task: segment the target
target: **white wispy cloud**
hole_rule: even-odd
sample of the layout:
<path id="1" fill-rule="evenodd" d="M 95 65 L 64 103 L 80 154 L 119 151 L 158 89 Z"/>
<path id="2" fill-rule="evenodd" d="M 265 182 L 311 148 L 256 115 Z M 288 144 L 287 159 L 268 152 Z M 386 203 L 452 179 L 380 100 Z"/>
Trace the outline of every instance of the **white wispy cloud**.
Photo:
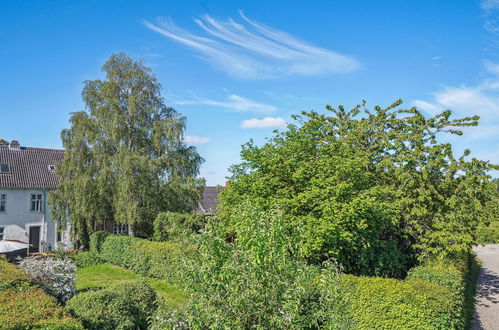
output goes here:
<path id="1" fill-rule="evenodd" d="M 206 137 L 194 136 L 186 135 L 185 137 L 184 135 L 184 140 L 187 144 L 196 145 L 201 145 L 210 142 L 210 139 Z"/>
<path id="2" fill-rule="evenodd" d="M 270 104 L 260 103 L 241 96 L 233 94 L 227 95 L 225 99 L 221 100 L 217 100 L 208 98 L 200 97 L 194 94 L 193 94 L 188 98 L 180 98 L 177 96 L 172 96 L 171 102 L 178 105 L 203 105 L 216 107 L 220 107 L 231 111 L 238 112 L 246 112 L 267 113 L 271 113 L 276 111 L 278 108 Z"/>
<path id="3" fill-rule="evenodd" d="M 499 0 L 485 0 L 481 2 L 481 8 L 485 10 L 486 11 L 499 8 Z"/>
<path id="4" fill-rule="evenodd" d="M 283 118 L 279 117 L 266 117 L 261 119 L 255 118 L 244 120 L 242 121 L 241 126 L 241 127 L 246 129 L 251 128 L 283 128 L 287 126 L 286 122 Z"/>
<path id="5" fill-rule="evenodd" d="M 452 110 L 457 116 L 466 116 L 479 115 L 481 118 L 479 127 L 466 129 L 472 139 L 479 139 L 497 137 L 499 130 L 499 77 L 497 76 L 499 72 L 499 64 L 489 61 L 484 61 L 484 67 L 491 76 L 477 85 L 471 86 L 462 85 L 460 86 L 446 86 L 432 94 L 432 98 L 430 101 L 420 100 L 413 101 L 413 105 L 433 115 L 437 114 L 443 110 L 448 109 Z"/>
<path id="6" fill-rule="evenodd" d="M 230 75 L 245 78 L 273 78 L 291 76 L 311 76 L 324 75 L 357 70 L 360 66 L 359 62 L 351 56 L 344 55 L 338 52 L 314 46 L 304 41 L 297 39 L 285 32 L 274 29 L 251 20 L 239 11 L 243 23 L 239 23 L 231 19 L 224 21 L 217 20 L 208 15 L 194 20 L 204 33 L 203 37 L 176 26 L 171 19 L 158 19 L 157 23 L 143 21 L 146 27 L 178 43 L 188 47 L 200 54 L 202 58 Z"/>

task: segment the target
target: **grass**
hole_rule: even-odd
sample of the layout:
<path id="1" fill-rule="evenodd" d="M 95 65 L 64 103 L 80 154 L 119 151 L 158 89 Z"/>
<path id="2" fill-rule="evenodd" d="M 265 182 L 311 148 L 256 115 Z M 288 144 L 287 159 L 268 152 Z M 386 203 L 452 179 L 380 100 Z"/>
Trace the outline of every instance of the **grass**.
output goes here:
<path id="1" fill-rule="evenodd" d="M 106 263 L 78 269 L 77 273 L 76 290 L 81 291 L 97 288 L 103 288 L 121 284 L 127 281 L 142 278 L 146 279 L 147 281 L 160 297 L 164 300 L 167 305 L 174 307 L 181 307 L 185 302 L 185 296 L 182 290 L 169 284 L 163 280 L 154 278 L 146 277 L 136 274 L 131 271 L 121 267 Z"/>

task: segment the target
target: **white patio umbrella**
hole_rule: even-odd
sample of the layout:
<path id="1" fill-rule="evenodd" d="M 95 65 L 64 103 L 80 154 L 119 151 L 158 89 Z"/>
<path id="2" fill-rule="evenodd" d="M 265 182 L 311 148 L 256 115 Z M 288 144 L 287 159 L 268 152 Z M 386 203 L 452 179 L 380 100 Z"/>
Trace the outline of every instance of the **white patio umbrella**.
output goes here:
<path id="1" fill-rule="evenodd" d="M 0 243 L 0 253 L 5 253 L 23 249 L 27 249 L 29 246 L 29 244 L 21 242 L 13 241 L 1 240 Z"/>

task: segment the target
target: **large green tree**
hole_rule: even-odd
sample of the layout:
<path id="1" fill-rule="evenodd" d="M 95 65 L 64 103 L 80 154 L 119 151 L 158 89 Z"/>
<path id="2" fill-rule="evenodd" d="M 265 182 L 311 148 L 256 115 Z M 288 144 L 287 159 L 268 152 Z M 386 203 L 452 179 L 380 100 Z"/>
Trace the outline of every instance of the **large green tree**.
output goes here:
<path id="1" fill-rule="evenodd" d="M 183 140 L 186 119 L 173 109 L 166 106 L 160 92 L 161 87 L 157 79 L 144 64 L 123 54 L 111 55 L 103 67 L 106 76 L 105 80 L 91 80 L 85 82 L 82 94 L 87 110 L 71 114 L 71 127 L 62 131 L 61 136 L 65 151 L 64 161 L 56 167 L 61 182 L 57 189 L 50 193 L 49 201 L 53 209 L 54 215 L 63 224 L 70 220 L 73 238 L 85 244 L 90 233 L 106 220 L 129 225 L 130 234 L 146 235 L 150 232 L 153 220 L 160 211 L 189 211 L 195 207 L 204 181 L 196 179 L 202 159 L 194 147 L 186 145 Z"/>
<path id="2" fill-rule="evenodd" d="M 469 150 L 460 157 L 455 157 L 450 144 L 439 141 L 439 135 L 446 133 L 461 135 L 460 127 L 477 126 L 478 116 L 452 120 L 450 110 L 429 118 L 415 108 L 401 109 L 399 101 L 386 108 L 376 107 L 370 111 L 362 104 L 349 111 L 340 106 L 337 110 L 328 105 L 326 113 L 304 112 L 283 133 L 278 133 L 259 148 L 252 141 L 245 145 L 241 153 L 242 163 L 232 167 L 231 186 L 222 193 L 221 216 L 228 223 L 229 229 L 237 239 L 239 229 L 245 226 L 233 220 L 235 207 L 248 198 L 265 208 L 278 208 L 289 216 L 288 227 L 299 239 L 296 254 L 316 264 L 334 258 L 348 273 L 399 276 L 418 258 L 467 252 L 476 241 L 476 226 L 497 217 L 497 192 L 488 173 L 495 165 L 469 157 Z"/>

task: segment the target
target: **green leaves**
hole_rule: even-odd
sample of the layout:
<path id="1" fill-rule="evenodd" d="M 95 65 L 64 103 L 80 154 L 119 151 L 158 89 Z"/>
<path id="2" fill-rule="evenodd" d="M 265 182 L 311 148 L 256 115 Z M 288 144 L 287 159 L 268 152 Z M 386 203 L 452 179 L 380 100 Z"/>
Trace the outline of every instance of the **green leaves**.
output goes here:
<path id="1" fill-rule="evenodd" d="M 50 202 L 56 218 L 64 225 L 68 217 L 71 221 L 73 237 L 86 244 L 89 236 L 103 221 L 111 219 L 119 223 L 129 224 L 133 232 L 143 236 L 152 232 L 152 221 L 160 211 L 184 211 L 194 209 L 204 183 L 196 178 L 202 160 L 195 148 L 184 143 L 185 118 L 181 116 L 173 109 L 166 106 L 160 93 L 161 87 L 156 78 L 146 66 L 123 54 L 111 55 L 103 70 L 106 74 L 106 80 L 86 81 L 82 94 L 87 110 L 71 114 L 71 127 L 61 132 L 62 141 L 66 150 L 65 159 L 57 168 L 61 182 L 58 188 L 50 194 Z"/>
<path id="2" fill-rule="evenodd" d="M 332 258 L 338 261 L 347 272 L 366 275 L 400 276 L 416 260 L 436 255 L 441 256 L 468 251 L 476 241 L 476 227 L 493 216 L 498 204 L 497 193 L 490 181 L 489 171 L 497 167 L 487 162 L 468 158 L 470 151 L 466 150 L 462 157 L 454 157 L 451 144 L 439 142 L 442 134 L 462 134 L 459 128 L 478 125 L 478 116 L 454 119 L 449 109 L 429 119 L 415 108 L 401 109 L 399 100 L 385 108 L 379 107 L 369 110 L 364 102 L 352 109 L 326 107 L 327 113 L 310 112 L 295 116 L 297 123 L 288 126 L 287 131 L 277 134 L 260 147 L 250 142 L 244 146 L 241 153 L 242 163 L 232 167 L 231 187 L 222 193 L 221 216 L 226 222 L 229 230 L 237 236 L 242 225 L 234 215 L 234 208 L 248 198 L 265 209 L 280 208 L 289 216 L 286 225 L 299 239 L 297 255 L 316 263 Z"/>

